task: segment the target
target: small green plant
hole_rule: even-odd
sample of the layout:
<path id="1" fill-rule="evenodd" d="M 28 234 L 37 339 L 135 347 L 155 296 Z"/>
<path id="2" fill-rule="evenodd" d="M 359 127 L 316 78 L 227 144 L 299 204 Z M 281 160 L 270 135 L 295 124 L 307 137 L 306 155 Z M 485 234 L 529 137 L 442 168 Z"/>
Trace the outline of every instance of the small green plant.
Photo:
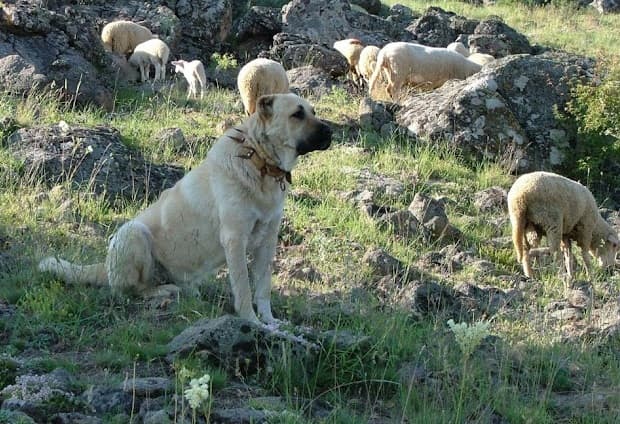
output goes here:
<path id="1" fill-rule="evenodd" d="M 465 358 L 465 359 L 469 358 L 474 351 L 479 346 L 483 339 L 490 335 L 489 328 L 489 323 L 481 321 L 471 325 L 464 322 L 459 323 L 455 323 L 453 319 L 450 319 L 447 324 L 454 335 L 457 342 Z"/>
<path id="2" fill-rule="evenodd" d="M 237 67 L 238 63 L 236 59 L 231 55 L 226 53 L 222 54 L 218 52 L 216 52 L 211 55 L 212 66 L 214 66 L 216 70 L 222 70 L 233 69 Z"/>
<path id="3" fill-rule="evenodd" d="M 206 422 L 209 422 L 209 418 L 211 409 L 211 396 L 212 389 L 211 385 L 212 383 L 210 374 L 205 374 L 199 378 L 191 379 L 189 383 L 189 387 L 184 392 L 184 397 L 188 402 L 192 410 L 192 423 L 196 422 L 197 411 L 200 409 L 202 412 Z"/>

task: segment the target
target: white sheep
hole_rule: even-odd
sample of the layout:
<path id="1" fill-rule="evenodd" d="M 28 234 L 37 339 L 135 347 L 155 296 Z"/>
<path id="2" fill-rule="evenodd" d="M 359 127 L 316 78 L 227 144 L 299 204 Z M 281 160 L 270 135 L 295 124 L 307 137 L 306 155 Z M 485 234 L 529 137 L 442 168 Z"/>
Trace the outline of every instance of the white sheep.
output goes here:
<path id="1" fill-rule="evenodd" d="M 509 214 L 512 230 L 512 237 L 518 261 L 522 263 L 524 273 L 529 277 L 533 276 L 530 257 L 530 243 L 525 235 L 534 233 L 535 244 L 545 234 L 549 246 L 548 251 L 556 256 L 557 260 L 562 252 L 564 259 L 564 264 L 569 281 L 574 276 L 574 260 L 570 249 L 572 240 L 576 241 L 581 250 L 586 272 L 589 277 L 591 262 L 590 254 L 597 257 L 602 268 L 614 265 L 617 251 L 620 243 L 616 232 L 601 216 L 594 198 L 590 191 L 583 185 L 560 175 L 548 172 L 533 172 L 519 177 L 512 186 L 507 197 Z"/>
<path id="2" fill-rule="evenodd" d="M 379 47 L 372 45 L 368 45 L 363 48 L 360 54 L 357 66 L 357 71 L 360 76 L 368 83 L 375 67 L 378 53 L 379 53 L 380 49 Z"/>
<path id="3" fill-rule="evenodd" d="M 496 59 L 492 55 L 483 53 L 470 53 L 470 50 L 461 42 L 452 42 L 445 48 L 458 53 L 467 58 L 471 61 L 477 64 L 482 66 Z"/>
<path id="4" fill-rule="evenodd" d="M 130 21 L 121 20 L 108 23 L 103 28 L 101 34 L 101 39 L 106 50 L 124 55 L 131 53 L 135 48 L 139 44 L 155 37 L 149 29 L 143 26 Z"/>
<path id="5" fill-rule="evenodd" d="M 139 68 L 142 82 L 147 81 L 149 77 L 150 64 L 155 67 L 155 81 L 161 79 L 165 79 L 165 70 L 170 50 L 164 41 L 156 38 L 144 42 L 137 45 L 129 59 L 129 63 Z"/>
<path id="6" fill-rule="evenodd" d="M 358 70 L 358 64 L 360 59 L 360 55 L 364 47 L 360 40 L 355 38 L 350 38 L 348 39 L 340 40 L 333 43 L 333 48 L 343 55 L 346 59 L 349 65 L 349 70 L 355 83 L 359 84 L 361 80 Z"/>
<path id="7" fill-rule="evenodd" d="M 461 42 L 456 41 L 451 43 L 446 47 L 449 50 L 453 51 L 460 54 L 465 57 L 469 57 L 470 53 L 469 49 Z"/>
<path id="8" fill-rule="evenodd" d="M 175 72 L 183 74 L 188 84 L 187 100 L 191 97 L 195 98 L 197 97 L 198 85 L 200 85 L 200 99 L 203 99 L 204 93 L 206 86 L 206 77 L 204 67 L 200 60 L 194 60 L 190 62 L 183 60 L 171 61 L 171 64 L 175 66 Z"/>
<path id="9" fill-rule="evenodd" d="M 237 84 L 246 113 L 250 115 L 254 113 L 256 109 L 256 103 L 259 97 L 266 94 L 289 93 L 289 81 L 284 68 L 281 64 L 273 60 L 264 58 L 258 58 L 249 62 L 240 69 L 237 79 Z"/>
<path id="10" fill-rule="evenodd" d="M 424 84 L 432 88 L 440 86 L 449 79 L 464 79 L 480 70 L 481 66 L 468 60 L 462 55 L 444 48 L 435 48 L 407 42 L 390 42 L 380 50 L 377 57 L 377 62 L 369 83 L 369 93 L 371 94 L 382 69 L 386 71 L 386 76 L 388 81 L 387 90 L 392 100 L 397 100 L 404 85 L 409 83 Z"/>

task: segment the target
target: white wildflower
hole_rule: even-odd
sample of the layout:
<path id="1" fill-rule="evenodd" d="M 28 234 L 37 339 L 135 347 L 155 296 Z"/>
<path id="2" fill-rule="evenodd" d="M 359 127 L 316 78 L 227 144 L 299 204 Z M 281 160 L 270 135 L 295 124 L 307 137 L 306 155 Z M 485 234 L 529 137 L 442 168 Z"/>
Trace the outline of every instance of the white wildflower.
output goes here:
<path id="1" fill-rule="evenodd" d="M 447 323 L 454 335 L 456 340 L 460 347 L 463 354 L 467 357 L 469 357 L 482 341 L 485 338 L 490 334 L 489 329 L 489 322 L 480 322 L 470 325 L 464 322 L 456 323 L 451 318 Z"/>
<path id="2" fill-rule="evenodd" d="M 190 388 L 186 389 L 184 393 L 185 397 L 189 403 L 189 404 L 192 409 L 197 409 L 205 401 L 209 398 L 210 392 L 210 383 L 211 377 L 207 373 L 201 377 L 197 379 L 192 379 L 190 382 Z"/>

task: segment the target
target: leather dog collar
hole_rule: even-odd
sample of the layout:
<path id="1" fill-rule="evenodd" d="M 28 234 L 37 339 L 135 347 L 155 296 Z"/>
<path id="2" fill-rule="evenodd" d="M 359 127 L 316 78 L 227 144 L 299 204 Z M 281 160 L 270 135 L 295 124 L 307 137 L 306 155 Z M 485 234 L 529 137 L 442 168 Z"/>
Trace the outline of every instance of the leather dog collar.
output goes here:
<path id="1" fill-rule="evenodd" d="M 245 159 L 249 159 L 259 171 L 262 178 L 266 175 L 275 178 L 280 185 L 280 188 L 284 191 L 286 188 L 285 181 L 291 184 L 292 182 L 292 177 L 290 171 L 286 171 L 276 166 L 269 163 L 260 155 L 256 149 L 246 144 L 243 147 L 248 150 L 248 152 L 237 157 Z M 240 144 L 245 144 L 247 140 L 244 133 L 241 130 L 234 128 L 237 132 L 241 134 L 241 137 L 237 137 L 229 136 L 229 138 Z"/>

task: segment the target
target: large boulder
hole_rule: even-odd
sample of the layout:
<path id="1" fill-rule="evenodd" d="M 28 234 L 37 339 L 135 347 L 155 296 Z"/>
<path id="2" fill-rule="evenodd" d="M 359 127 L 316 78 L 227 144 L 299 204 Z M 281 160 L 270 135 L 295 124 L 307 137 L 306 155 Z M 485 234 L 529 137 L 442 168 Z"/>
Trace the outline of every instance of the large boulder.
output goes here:
<path id="1" fill-rule="evenodd" d="M 472 33 L 478 24 L 478 21 L 465 18 L 452 12 L 448 12 L 438 7 L 429 7 L 422 16 L 417 19 L 406 28 L 406 31 L 413 34 L 413 39 L 424 45 L 436 47 L 445 47 L 450 43 L 456 40 L 459 35 Z"/>
<path id="2" fill-rule="evenodd" d="M 0 90 L 21 95 L 27 94 L 34 89 L 55 89 L 54 97 L 59 95 L 69 101 L 82 104 L 89 103 L 111 109 L 113 102 L 111 87 L 114 73 L 111 67 L 111 60 L 104 52 L 98 34 L 92 26 L 86 24 L 86 19 L 55 12 L 25 0 L 10 3 L 6 2 L 0 4 Z"/>
<path id="3" fill-rule="evenodd" d="M 310 65 L 315 67 L 321 69 L 333 77 L 343 76 L 347 73 L 349 66 L 344 56 L 334 49 L 326 45 L 317 43 L 302 35 L 286 33 L 279 33 L 273 37 L 273 45 L 271 49 L 260 53 L 258 57 L 266 57 L 280 62 L 286 69 L 290 69 Z"/>
<path id="4" fill-rule="evenodd" d="M 349 38 L 358 38 L 365 44 L 373 44 L 382 45 L 391 40 L 390 34 L 395 29 L 395 25 L 379 17 L 351 9 L 349 2 L 344 0 L 293 0 L 282 8 L 283 31 L 305 36 L 314 42 L 332 45 L 334 41 Z"/>
<path id="5" fill-rule="evenodd" d="M 409 96 L 396 116 L 398 124 L 407 128 L 411 135 L 426 137 L 432 140 L 447 138 L 464 150 L 481 158 L 504 159 L 516 172 L 526 172 L 534 170 L 560 168 L 565 162 L 567 154 L 577 141 L 575 132 L 565 123 L 558 119 L 556 114 L 563 111 L 570 95 L 570 84 L 578 80 L 591 78 L 594 62 L 584 57 L 561 53 L 548 52 L 538 56 L 524 55 L 514 55 L 494 61 L 466 80 L 452 80 L 435 91 Z"/>
<path id="6" fill-rule="evenodd" d="M 496 58 L 514 54 L 529 54 L 533 52 L 532 47 L 526 37 L 496 18 L 494 19 L 488 19 L 480 22 L 476 27 L 473 34 L 468 37 L 469 46 L 472 52 L 484 53 L 490 54 Z"/>
<path id="7" fill-rule="evenodd" d="M 146 161 L 139 152 L 126 147 L 121 140 L 120 134 L 116 129 L 106 127 L 84 128 L 71 128 L 65 124 L 46 127 L 20 129 L 7 138 L 7 146 L 10 152 L 23 163 L 22 173 L 36 181 L 41 181 L 51 186 L 64 183 L 69 181 L 83 190 L 98 195 L 102 194 L 111 202 L 124 199 L 138 200 L 155 198 L 165 189 L 170 187 L 183 176 L 183 170 L 175 167 L 152 164 Z"/>

